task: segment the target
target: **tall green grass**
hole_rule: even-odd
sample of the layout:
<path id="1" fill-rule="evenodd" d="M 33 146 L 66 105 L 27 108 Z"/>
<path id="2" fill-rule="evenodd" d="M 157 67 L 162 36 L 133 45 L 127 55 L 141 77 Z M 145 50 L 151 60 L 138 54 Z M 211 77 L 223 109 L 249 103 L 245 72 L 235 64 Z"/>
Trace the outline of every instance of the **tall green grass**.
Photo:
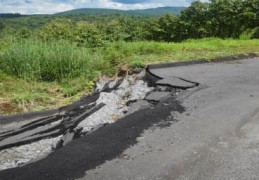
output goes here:
<path id="1" fill-rule="evenodd" d="M 90 48 L 78 46 L 68 41 L 62 41 L 44 42 L 40 40 L 31 38 L 31 39 L 18 40 L 11 37 L 0 39 L 0 113 L 7 114 L 16 112 L 35 111 L 62 106 L 70 103 L 92 89 L 95 79 L 99 74 L 112 75 L 118 70 L 121 65 L 127 64 L 133 67 L 142 67 L 150 63 L 186 61 L 198 59 L 204 59 L 209 60 L 216 57 L 240 54 L 255 53 L 259 55 L 259 40 L 241 40 L 227 39 L 225 40 L 214 38 L 194 40 L 190 40 L 180 43 L 147 42 L 143 41 L 139 42 L 114 42 L 98 48 Z M 8 105 L 14 109 L 5 110 L 1 109 L 1 104 Z"/>
<path id="2" fill-rule="evenodd" d="M 102 58 L 99 58 L 96 53 L 93 53 L 91 49 L 83 48 L 78 47 L 74 45 L 67 41 L 44 42 L 37 40 L 30 39 L 28 40 L 22 40 L 14 44 L 7 50 L 2 53 L 1 58 L 1 69 L 6 73 L 10 75 L 16 76 L 20 78 L 31 80 L 56 81 L 61 81 L 64 79 L 71 79 L 83 76 L 88 79 L 92 79 L 96 74 L 98 70 L 103 66 Z"/>
<path id="3" fill-rule="evenodd" d="M 145 64 L 152 63 L 174 61 L 180 61 L 198 59 L 211 59 L 220 56 L 231 55 L 243 53 L 259 53 L 259 40 L 240 40 L 228 39 L 224 40 L 215 38 L 207 38 L 209 39 L 190 40 L 180 43 L 144 42 L 121 42 L 111 43 L 103 47 L 95 48 L 79 47 L 68 41 L 61 41 L 45 42 L 35 39 L 27 39 L 17 41 L 10 46 L 0 54 L 0 69 L 7 74 L 21 78 L 30 80 L 47 81 L 56 81 L 60 82 L 64 80 L 69 80 L 81 77 L 87 80 L 93 80 L 97 74 L 114 74 L 120 65 L 128 64 L 134 66 L 141 66 Z"/>
<path id="4" fill-rule="evenodd" d="M 179 43 L 149 42 L 151 41 L 132 42 L 128 43 L 124 42 L 117 42 L 109 45 L 106 50 L 101 53 L 111 57 L 115 62 L 120 63 L 130 64 L 133 62 L 142 62 L 142 64 L 158 63 L 169 62 L 186 61 L 199 59 L 203 59 L 210 60 L 217 57 L 228 56 L 232 55 L 241 54 L 255 53 L 259 54 L 259 39 L 249 40 L 225 39 L 225 40 L 217 38 L 206 38 L 197 40 L 192 39 Z"/>

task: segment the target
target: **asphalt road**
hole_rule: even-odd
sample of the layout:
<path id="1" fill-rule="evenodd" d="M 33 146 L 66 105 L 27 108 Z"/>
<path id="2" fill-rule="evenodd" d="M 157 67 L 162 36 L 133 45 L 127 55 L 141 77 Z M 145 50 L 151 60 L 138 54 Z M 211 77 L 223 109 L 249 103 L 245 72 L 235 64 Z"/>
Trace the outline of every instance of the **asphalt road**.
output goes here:
<path id="1" fill-rule="evenodd" d="M 229 62 L 192 65 L 155 69 L 151 69 L 151 72 L 163 78 L 170 84 L 170 80 L 174 77 L 179 77 L 190 81 L 199 83 L 201 88 L 190 89 L 188 93 L 179 98 L 186 110 L 184 113 L 175 115 L 179 121 L 166 128 L 152 128 L 145 131 L 139 139 L 138 144 L 128 149 L 123 153 L 127 158 L 117 158 L 103 164 L 96 169 L 87 172 L 85 179 L 194 179 L 201 180 L 216 179 L 220 180 L 241 179 L 259 179 L 259 73 L 259 59 L 246 60 Z"/>
<path id="2" fill-rule="evenodd" d="M 100 179 L 111 180 L 121 180 L 170 179 L 225 180 L 236 179 L 245 180 L 259 179 L 259 58 L 245 60 L 229 61 L 218 63 L 206 63 L 172 67 L 150 68 L 151 73 L 162 78 L 159 84 L 188 88 L 176 97 L 168 96 L 162 98 L 159 103 L 136 112 L 126 117 L 117 123 L 103 127 L 95 132 L 73 141 L 66 146 L 56 151 L 43 160 L 18 168 L 0 171 L 0 179 L 75 179 L 96 180 Z"/>

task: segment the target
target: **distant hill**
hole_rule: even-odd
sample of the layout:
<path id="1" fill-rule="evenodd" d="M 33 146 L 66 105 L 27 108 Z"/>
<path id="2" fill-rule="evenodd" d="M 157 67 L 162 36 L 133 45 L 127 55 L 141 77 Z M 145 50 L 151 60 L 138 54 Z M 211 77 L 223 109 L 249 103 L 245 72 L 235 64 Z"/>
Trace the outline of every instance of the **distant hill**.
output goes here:
<path id="1" fill-rule="evenodd" d="M 20 17 L 25 16 L 18 13 L 0 13 L 0 18 L 13 18 Z"/>
<path id="2" fill-rule="evenodd" d="M 106 23 L 110 21 L 111 19 L 120 17 L 121 16 L 134 16 L 137 18 L 148 18 L 156 16 L 158 17 L 168 13 L 171 13 L 177 15 L 186 7 L 162 7 L 158 8 L 139 10 L 127 10 L 105 9 L 91 8 L 77 9 L 69 11 L 62 12 L 54 14 L 46 14 L 24 15 L 16 13 L 12 14 L 13 13 L 0 13 L 0 27 L 11 27 L 15 29 L 19 29 L 21 27 L 26 27 L 32 29 L 40 27 L 51 20 L 55 18 L 67 18 L 75 22 L 82 21 L 95 22 L 100 21 L 98 22 Z"/>
<path id="3" fill-rule="evenodd" d="M 124 10 L 110 9 L 92 8 L 85 8 L 72 10 L 58 13 L 57 13 L 53 15 L 60 16 L 65 16 L 78 15 L 85 14 L 89 15 L 106 14 L 116 14 L 125 15 L 144 16 L 160 16 L 165 14 L 170 13 L 177 15 L 180 14 L 181 11 L 187 7 L 160 7 L 158 8 L 147 9 L 139 10 Z"/>

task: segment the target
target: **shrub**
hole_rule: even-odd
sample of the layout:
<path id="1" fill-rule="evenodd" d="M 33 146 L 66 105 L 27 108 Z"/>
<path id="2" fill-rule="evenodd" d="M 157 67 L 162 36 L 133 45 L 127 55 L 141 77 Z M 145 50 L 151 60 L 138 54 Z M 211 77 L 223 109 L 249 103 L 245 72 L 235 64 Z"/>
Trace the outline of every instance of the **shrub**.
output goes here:
<path id="1" fill-rule="evenodd" d="M 72 34 L 72 25 L 70 20 L 68 19 L 62 19 L 58 18 L 53 20 L 52 20 L 48 23 L 47 23 L 41 28 L 39 32 L 39 36 L 45 40 L 49 41 L 52 40 L 67 40 L 71 38 Z"/>
<path id="2" fill-rule="evenodd" d="M 259 27 L 253 29 L 249 29 L 243 32 L 239 37 L 239 39 L 245 40 L 250 39 L 255 39 L 259 38 Z"/>
<path id="3" fill-rule="evenodd" d="M 96 24 L 92 24 L 84 21 L 77 23 L 73 34 L 75 42 L 80 45 L 84 45 L 90 47 L 98 47 L 103 45 L 104 43 L 104 37 L 102 33 L 98 28 Z"/>
<path id="4" fill-rule="evenodd" d="M 256 27 L 258 28 L 254 28 L 252 31 L 252 33 L 251 37 L 252 39 L 256 39 L 259 38 L 259 27 Z"/>

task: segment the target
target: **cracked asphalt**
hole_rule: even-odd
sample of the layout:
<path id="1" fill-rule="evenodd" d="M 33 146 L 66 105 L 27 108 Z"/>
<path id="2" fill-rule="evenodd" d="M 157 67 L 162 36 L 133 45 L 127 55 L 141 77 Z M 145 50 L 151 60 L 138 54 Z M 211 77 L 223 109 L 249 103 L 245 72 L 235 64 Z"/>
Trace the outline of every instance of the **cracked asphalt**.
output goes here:
<path id="1" fill-rule="evenodd" d="M 122 156 L 106 162 L 97 168 L 86 172 L 86 176 L 83 179 L 173 179 L 209 180 L 215 179 L 219 180 L 242 179 L 250 180 L 259 178 L 259 76 L 259 59 L 253 59 L 233 61 L 228 61 L 220 63 L 209 63 L 165 68 L 149 69 L 154 74 L 167 80 L 170 85 L 171 78 L 178 77 L 201 84 L 200 86 L 193 89 L 188 90 L 178 97 L 186 111 L 184 113 L 172 114 L 178 121 L 165 128 L 151 128 L 145 131 L 138 139 L 138 143 L 124 152 Z"/>
<path id="2" fill-rule="evenodd" d="M 188 179 L 195 180 L 228 180 L 232 179 L 239 180 L 247 180 L 258 179 L 259 174 L 259 58 L 242 60 L 228 61 L 216 63 L 205 63 L 180 66 L 156 67 L 150 67 L 149 71 L 161 79 L 157 82 L 161 86 L 182 87 L 183 91 L 176 96 L 164 94 L 156 105 L 148 106 L 129 115 L 116 123 L 102 127 L 96 131 L 81 138 L 75 140 L 41 160 L 18 168 L 0 171 L 0 179 L 75 179 L 96 180 L 100 179 L 111 180 L 120 180 L 171 179 L 184 180 Z"/>

